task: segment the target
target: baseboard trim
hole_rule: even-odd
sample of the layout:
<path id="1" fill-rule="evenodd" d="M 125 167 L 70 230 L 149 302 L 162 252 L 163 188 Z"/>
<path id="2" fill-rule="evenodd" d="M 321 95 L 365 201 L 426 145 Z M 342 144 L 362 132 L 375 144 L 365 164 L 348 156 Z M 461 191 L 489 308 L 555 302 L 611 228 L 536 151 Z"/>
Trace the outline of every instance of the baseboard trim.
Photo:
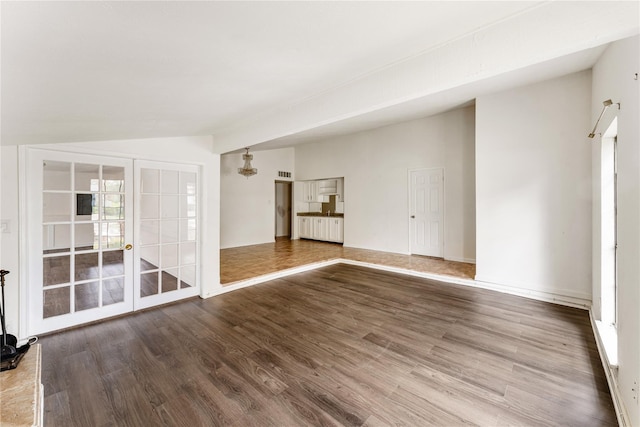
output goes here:
<path id="1" fill-rule="evenodd" d="M 488 278 L 482 277 L 476 275 L 474 282 L 477 287 L 505 293 L 560 305 L 589 310 L 592 302 L 589 297 L 578 294 L 570 295 L 566 293 L 539 291 L 501 284 L 494 281 Z"/>
<path id="2" fill-rule="evenodd" d="M 226 285 L 208 294 L 203 298 L 208 298 L 268 281 L 311 270 L 341 263 L 365 267 L 427 279 L 485 289 L 546 302 L 588 310 L 591 305 L 591 301 L 584 298 L 547 292 L 534 291 L 490 282 L 476 279 L 467 279 L 431 273 L 422 272 L 396 267 L 340 258 L 310 264 L 255 277 Z"/>
<path id="3" fill-rule="evenodd" d="M 460 262 L 465 263 L 476 264 L 476 259 L 474 258 L 454 257 L 444 257 L 445 260 L 449 261 Z"/>
<path id="4" fill-rule="evenodd" d="M 314 263 L 292 268 L 254 277 L 249 279 L 232 282 L 212 291 L 204 296 L 205 299 L 244 288 L 269 281 L 312 270 L 339 263 L 340 259 L 331 260 Z"/>
<path id="5" fill-rule="evenodd" d="M 623 427 L 632 426 L 629 418 L 619 390 L 615 368 L 608 361 L 604 345 L 592 311 L 590 308 L 589 313 L 590 321 L 595 338 L 598 351 L 605 374 L 611 395 L 619 426 Z"/>

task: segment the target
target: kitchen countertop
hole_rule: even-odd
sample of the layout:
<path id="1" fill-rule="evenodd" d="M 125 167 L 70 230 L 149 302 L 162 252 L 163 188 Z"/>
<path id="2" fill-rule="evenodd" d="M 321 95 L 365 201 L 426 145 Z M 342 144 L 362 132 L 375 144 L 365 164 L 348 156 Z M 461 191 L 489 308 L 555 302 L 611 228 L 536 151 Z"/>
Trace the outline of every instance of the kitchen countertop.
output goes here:
<path id="1" fill-rule="evenodd" d="M 344 217 L 344 213 L 332 213 L 328 215 L 326 213 L 324 214 L 320 212 L 299 212 L 298 211 L 297 216 L 302 216 L 323 217 L 337 217 L 341 218 Z"/>

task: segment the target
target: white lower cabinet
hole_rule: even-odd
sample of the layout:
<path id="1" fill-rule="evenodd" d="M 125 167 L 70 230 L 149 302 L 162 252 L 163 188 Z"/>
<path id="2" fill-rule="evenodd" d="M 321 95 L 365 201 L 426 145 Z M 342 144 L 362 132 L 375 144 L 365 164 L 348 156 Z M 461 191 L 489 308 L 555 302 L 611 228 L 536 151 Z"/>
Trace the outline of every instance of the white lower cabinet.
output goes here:
<path id="1" fill-rule="evenodd" d="M 306 217 L 299 217 L 299 237 L 303 238 L 342 243 L 344 234 L 343 231 L 343 218 L 329 217 L 319 217 L 310 216 Z"/>
<path id="2" fill-rule="evenodd" d="M 329 225 L 328 230 L 328 240 L 332 242 L 344 242 L 343 223 L 343 218 L 328 218 Z"/>
<path id="3" fill-rule="evenodd" d="M 313 239 L 318 240 L 324 240 L 322 241 L 328 240 L 328 225 L 327 218 L 315 217 L 313 219 Z"/>
<path id="4" fill-rule="evenodd" d="M 306 238 L 310 239 L 313 238 L 312 225 L 312 217 L 300 217 L 299 220 L 299 237 L 302 238 Z"/>

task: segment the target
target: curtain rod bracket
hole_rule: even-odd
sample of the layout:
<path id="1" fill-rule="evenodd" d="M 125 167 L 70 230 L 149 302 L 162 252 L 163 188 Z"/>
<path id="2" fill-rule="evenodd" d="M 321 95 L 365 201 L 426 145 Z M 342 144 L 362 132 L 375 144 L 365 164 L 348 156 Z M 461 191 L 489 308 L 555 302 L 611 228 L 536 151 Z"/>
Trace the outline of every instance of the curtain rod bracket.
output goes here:
<path id="1" fill-rule="evenodd" d="M 588 136 L 590 138 L 594 138 L 596 134 L 596 131 L 597 127 L 607 108 L 614 104 L 611 99 L 606 99 L 608 100 L 603 101 L 603 108 L 596 122 L 592 131 Z M 620 102 L 616 103 L 618 110 L 620 110 Z"/>

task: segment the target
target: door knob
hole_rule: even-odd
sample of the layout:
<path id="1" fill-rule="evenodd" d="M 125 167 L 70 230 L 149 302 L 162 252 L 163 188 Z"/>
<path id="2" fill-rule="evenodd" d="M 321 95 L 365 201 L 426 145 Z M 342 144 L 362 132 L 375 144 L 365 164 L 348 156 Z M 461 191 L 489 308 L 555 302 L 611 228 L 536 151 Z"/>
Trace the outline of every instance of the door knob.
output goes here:
<path id="1" fill-rule="evenodd" d="M 126 246 L 125 244 L 125 249 L 127 250 L 131 250 L 133 246 L 132 244 L 127 244 Z"/>
<path id="2" fill-rule="evenodd" d="M 410 219 L 411 218 L 414 219 L 415 217 L 415 215 L 411 215 Z"/>

